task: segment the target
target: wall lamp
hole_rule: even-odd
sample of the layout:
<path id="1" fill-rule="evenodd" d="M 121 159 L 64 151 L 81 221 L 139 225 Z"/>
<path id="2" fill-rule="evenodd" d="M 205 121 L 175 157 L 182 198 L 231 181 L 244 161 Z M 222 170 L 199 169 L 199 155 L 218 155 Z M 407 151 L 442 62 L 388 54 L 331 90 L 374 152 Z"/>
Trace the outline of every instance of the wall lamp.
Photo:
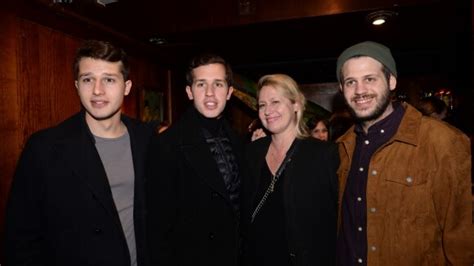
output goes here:
<path id="1" fill-rule="evenodd" d="M 380 11 L 375 11 L 368 14 L 367 15 L 366 17 L 367 21 L 373 25 L 377 26 L 381 25 L 385 23 L 394 17 L 398 15 L 398 13 L 393 11 L 387 10 L 378 10 Z"/>

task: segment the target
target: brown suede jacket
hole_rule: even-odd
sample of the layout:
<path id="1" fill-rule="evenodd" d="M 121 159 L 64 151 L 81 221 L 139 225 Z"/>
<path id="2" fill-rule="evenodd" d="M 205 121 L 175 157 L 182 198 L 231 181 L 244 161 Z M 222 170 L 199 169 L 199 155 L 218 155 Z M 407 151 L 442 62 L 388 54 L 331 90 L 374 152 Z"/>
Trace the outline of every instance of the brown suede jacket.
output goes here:
<path id="1" fill-rule="evenodd" d="M 372 157 L 370 163 L 367 187 L 367 232 L 368 248 L 367 261 L 369 265 L 474 265 L 474 227 L 472 223 L 471 166 L 471 155 L 469 139 L 457 129 L 443 122 L 424 116 L 413 107 L 407 104 L 402 104 L 406 111 L 397 132 L 392 139 L 376 151 Z M 338 172 L 339 178 L 339 213 L 346 183 L 351 164 L 351 158 L 354 151 L 356 136 L 352 128 L 338 139 L 341 162 Z"/>

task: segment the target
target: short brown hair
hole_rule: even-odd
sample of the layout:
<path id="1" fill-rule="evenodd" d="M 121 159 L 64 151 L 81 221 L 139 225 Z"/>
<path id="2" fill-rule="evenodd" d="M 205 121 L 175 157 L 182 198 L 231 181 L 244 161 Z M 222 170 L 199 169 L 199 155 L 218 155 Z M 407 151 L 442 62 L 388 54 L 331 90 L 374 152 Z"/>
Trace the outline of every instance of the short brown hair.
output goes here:
<path id="1" fill-rule="evenodd" d="M 229 63 L 228 63 L 220 56 L 213 54 L 208 53 L 206 54 L 201 54 L 193 58 L 190 62 L 187 69 L 186 74 L 186 81 L 188 86 L 192 86 L 194 81 L 193 70 L 201 66 L 212 64 L 220 64 L 224 66 L 225 70 L 225 77 L 227 84 L 229 87 L 233 85 L 233 73 Z"/>
<path id="2" fill-rule="evenodd" d="M 124 80 L 128 80 L 130 70 L 130 66 L 127 54 L 120 48 L 115 46 L 110 43 L 105 41 L 91 40 L 85 40 L 82 44 L 77 50 L 75 59 L 73 65 L 73 70 L 74 78 L 77 80 L 79 73 L 79 64 L 82 58 L 87 58 L 98 59 L 110 62 L 122 62 L 121 70 Z"/>

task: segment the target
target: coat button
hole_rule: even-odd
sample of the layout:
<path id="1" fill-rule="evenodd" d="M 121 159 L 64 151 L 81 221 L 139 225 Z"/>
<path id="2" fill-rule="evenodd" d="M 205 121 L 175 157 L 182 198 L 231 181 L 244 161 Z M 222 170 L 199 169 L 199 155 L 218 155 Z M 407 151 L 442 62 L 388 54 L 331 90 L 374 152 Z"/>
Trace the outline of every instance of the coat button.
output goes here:
<path id="1" fill-rule="evenodd" d="M 215 237 L 214 233 L 210 232 L 212 233 L 209 233 L 209 239 L 213 240 Z"/>

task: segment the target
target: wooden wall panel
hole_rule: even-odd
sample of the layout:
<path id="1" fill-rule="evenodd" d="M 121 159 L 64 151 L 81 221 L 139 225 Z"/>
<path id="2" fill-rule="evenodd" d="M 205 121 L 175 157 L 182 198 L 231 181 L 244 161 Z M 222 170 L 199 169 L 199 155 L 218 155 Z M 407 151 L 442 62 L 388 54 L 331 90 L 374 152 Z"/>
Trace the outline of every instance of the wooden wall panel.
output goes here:
<path id="1" fill-rule="evenodd" d="M 17 104 L 17 83 L 16 68 L 17 64 L 16 57 L 16 30 L 15 17 L 7 13 L 3 10 L 0 10 L 0 39 L 0 127 L 0 250 L 5 250 L 3 246 L 4 214 L 7 194 L 11 183 L 11 179 L 20 151 L 19 131 L 20 132 L 18 123 L 19 117 L 19 108 Z M 0 265 L 3 260 L 3 253 L 0 251 Z"/>
<path id="2" fill-rule="evenodd" d="M 148 60 L 142 57 L 137 57 L 132 55 L 130 59 L 131 70 L 129 79 L 132 81 L 132 89 L 129 95 L 124 100 L 122 111 L 126 114 L 133 117 L 139 117 L 140 115 L 139 111 L 140 107 L 139 106 L 141 100 L 141 90 L 153 90 L 165 93 L 167 81 L 167 70 Z"/>
<path id="3" fill-rule="evenodd" d="M 24 130 L 23 141 L 35 131 L 41 128 L 53 126 L 80 110 L 80 102 L 75 89 L 72 71 L 72 65 L 75 53 L 82 40 L 70 36 L 27 20 L 20 20 L 21 29 L 19 55 L 19 74 L 23 82 L 19 86 L 21 116 L 25 118 L 21 126 Z M 124 113 L 133 117 L 138 117 L 139 90 L 146 88 L 164 91 L 166 84 L 166 70 L 143 58 L 131 54 L 131 71 L 130 78 L 133 84 L 131 93 L 125 99 L 123 109 Z"/>
<path id="4" fill-rule="evenodd" d="M 19 66 L 18 71 L 20 80 L 18 93 L 19 93 L 21 116 L 23 118 L 20 122 L 23 129 L 23 140 L 39 129 L 53 126 L 76 112 L 80 110 L 80 104 L 74 86 L 71 68 L 75 50 L 80 40 L 61 33 L 26 20 L 20 20 L 20 37 L 18 55 Z"/>

